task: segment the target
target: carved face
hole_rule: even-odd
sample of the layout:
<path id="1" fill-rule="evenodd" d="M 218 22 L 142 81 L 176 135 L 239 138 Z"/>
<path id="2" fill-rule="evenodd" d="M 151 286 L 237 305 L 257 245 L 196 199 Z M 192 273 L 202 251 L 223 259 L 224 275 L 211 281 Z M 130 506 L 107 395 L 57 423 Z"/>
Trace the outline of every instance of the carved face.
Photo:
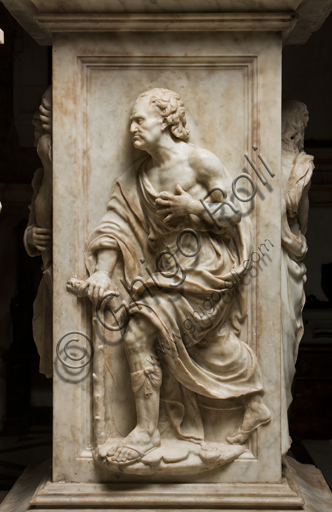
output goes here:
<path id="1" fill-rule="evenodd" d="M 135 148 L 147 151 L 158 144 L 160 140 L 164 127 L 164 121 L 157 108 L 153 106 L 151 106 L 148 98 L 142 98 L 135 103 L 130 118 L 130 131 Z"/>

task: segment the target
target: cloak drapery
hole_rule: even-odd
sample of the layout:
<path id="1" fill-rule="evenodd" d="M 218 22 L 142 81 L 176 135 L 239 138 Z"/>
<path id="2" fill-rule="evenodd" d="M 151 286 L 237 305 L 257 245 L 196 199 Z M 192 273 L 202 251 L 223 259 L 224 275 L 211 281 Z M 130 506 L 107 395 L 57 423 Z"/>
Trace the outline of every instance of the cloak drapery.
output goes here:
<path id="1" fill-rule="evenodd" d="M 180 436 L 195 440 L 204 438 L 196 394 L 215 399 L 235 398 L 262 391 L 261 377 L 255 354 L 249 346 L 238 338 L 246 313 L 246 289 L 241 290 L 234 284 L 236 273 L 239 280 L 245 273 L 245 263 L 251 252 L 251 222 L 244 216 L 238 225 L 220 229 L 216 226 L 191 215 L 176 218 L 166 224 L 156 210 L 161 207 L 154 202 L 158 194 L 146 176 L 145 170 L 148 159 L 137 161 L 115 184 L 113 194 L 107 208 L 107 212 L 100 224 L 90 235 L 86 255 L 86 264 L 90 275 L 95 271 L 98 250 L 117 250 L 119 255 L 112 280 L 115 288 L 125 294 L 125 288 L 132 291 L 126 297 L 133 322 L 138 313 L 145 316 L 157 328 L 158 336 L 156 344 L 163 369 L 163 381 L 160 398 L 165 402 L 170 420 Z"/>
<path id="2" fill-rule="evenodd" d="M 302 261 L 307 253 L 307 244 L 305 236 L 307 228 L 308 216 L 308 194 L 314 166 L 312 156 L 302 152 L 295 154 L 290 151 L 284 153 L 282 158 L 283 186 L 281 233 L 281 243 L 282 247 L 281 260 L 282 327 L 283 359 L 282 370 L 283 374 L 282 397 L 282 420 L 283 424 L 282 453 L 286 453 L 290 446 L 291 442 L 288 432 L 287 411 L 292 399 L 291 387 L 295 374 L 295 366 L 300 342 L 304 331 L 302 313 L 305 302 L 304 284 L 306 280 L 306 267 Z"/>
<path id="3" fill-rule="evenodd" d="M 42 185 L 44 173 L 44 169 L 41 167 L 36 170 L 32 181 L 33 195 L 31 203 L 29 207 L 30 211 L 28 223 L 23 239 L 25 248 L 29 256 L 33 257 L 38 256 L 42 257 L 43 264 L 42 268 L 43 276 L 39 285 L 37 295 L 33 305 L 33 316 L 32 323 L 34 340 L 40 357 L 40 364 L 39 371 L 44 374 L 49 378 L 53 377 L 53 330 L 52 321 L 53 299 L 52 295 L 53 291 L 52 264 L 52 248 L 47 249 L 42 252 L 32 246 L 28 242 L 28 233 L 34 227 L 49 227 L 38 222 L 36 208 L 36 200 Z"/>

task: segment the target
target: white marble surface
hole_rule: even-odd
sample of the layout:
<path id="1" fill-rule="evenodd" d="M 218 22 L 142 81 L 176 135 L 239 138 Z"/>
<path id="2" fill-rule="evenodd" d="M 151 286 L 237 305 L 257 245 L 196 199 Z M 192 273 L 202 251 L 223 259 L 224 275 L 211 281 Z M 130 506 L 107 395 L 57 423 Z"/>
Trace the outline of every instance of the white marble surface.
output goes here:
<path id="1" fill-rule="evenodd" d="M 167 482 L 208 485 L 262 485 L 267 490 L 279 485 L 290 503 L 298 497 L 281 479 L 281 440 L 286 428 L 286 417 L 281 415 L 280 391 L 282 386 L 280 276 L 280 155 L 281 32 L 283 17 L 272 13 L 273 21 L 280 25 L 263 25 L 272 32 L 185 32 L 184 16 L 180 16 L 179 31 L 140 33 L 69 33 L 82 29 L 79 16 L 66 14 L 67 7 L 72 12 L 96 12 L 95 2 L 43 3 L 29 4 L 30 12 L 39 9 L 61 31 L 53 36 L 53 116 L 54 208 L 53 212 L 54 304 L 54 440 L 53 481 L 58 482 L 114 482 L 157 485 Z M 97 445 L 109 438 L 126 437 L 135 425 L 135 409 L 127 360 L 120 334 L 108 336 L 102 344 L 92 328 L 92 305 L 66 291 L 66 281 L 72 277 L 85 281 L 87 277 L 84 255 L 88 235 L 99 223 L 106 209 L 114 182 L 142 155 L 133 147 L 129 132 L 129 116 L 134 101 L 140 93 L 152 87 L 167 88 L 179 92 L 187 110 L 188 127 L 191 131 L 190 142 L 212 152 L 227 168 L 233 181 L 244 170 L 257 180 L 258 192 L 251 204 L 245 202 L 245 214 L 251 218 L 253 229 L 253 251 L 250 256 L 252 264 L 244 279 L 243 324 L 240 338 L 255 352 L 261 372 L 264 400 L 273 420 L 250 434 L 243 453 L 235 461 L 202 474 L 180 475 L 168 474 L 154 475 L 115 473 L 97 465 L 93 457 Z M 230 439 L 235 425 L 240 428 L 243 415 L 238 406 L 225 412 L 205 404 L 204 426 L 207 441 L 222 443 Z M 94 379 L 89 365 L 70 369 L 59 358 L 58 343 L 76 333 L 83 333 L 78 346 L 83 354 L 86 342 L 93 338 L 95 346 Z M 268 183 L 257 179 L 248 160 L 258 163 Z M 262 246 L 268 239 L 274 251 L 261 262 Z M 239 2 L 238 7 L 256 10 L 258 2 Z M 297 8 L 299 1 L 277 4 L 288 11 Z M 116 4 L 99 2 L 99 8 L 111 12 Z M 269 175 L 259 162 L 260 154 L 272 170 Z M 237 184 L 249 192 L 248 181 L 242 178 Z M 125 3 L 120 9 L 130 13 L 133 3 Z M 201 457 L 201 453 L 188 450 L 187 457 Z M 164 8 L 165 4 L 157 1 L 152 10 Z M 251 21 L 251 15 L 240 15 L 241 20 Z M 145 12 L 148 3 L 141 2 L 141 11 Z M 190 9 L 198 9 L 197 3 L 190 3 Z M 53 16 L 54 10 L 65 15 Z M 258 16 L 263 16 L 260 2 Z M 226 27 L 239 30 L 239 25 Z M 218 2 L 213 10 L 221 10 Z M 161 462 L 152 458 L 150 464 Z"/>
<path id="2" fill-rule="evenodd" d="M 235 445 L 243 445 L 256 434 L 256 429 L 270 423 L 271 415 L 261 395 L 264 389 L 259 363 L 254 353 L 242 339 L 240 325 L 247 315 L 248 290 L 240 284 L 248 272 L 243 263 L 252 253 L 251 221 L 247 218 L 247 206 L 241 207 L 230 176 L 217 156 L 203 147 L 187 143 L 190 133 L 186 123 L 185 107 L 178 93 L 166 88 L 152 88 L 138 96 L 131 110 L 130 130 L 133 146 L 143 152 L 144 163 L 140 160 L 114 186 L 108 212 L 88 236 L 86 264 L 89 274 L 77 291 L 68 288 L 80 297 L 88 296 L 96 308 L 106 293 L 122 294 L 130 305 L 141 317 L 129 319 L 128 330 L 122 333 L 122 352 L 95 350 L 93 366 L 94 444 L 99 445 L 97 462 L 103 459 L 103 467 L 123 473 L 140 474 L 194 474 L 229 463 L 243 452 Z M 188 281 L 183 277 L 180 293 L 154 262 L 166 249 L 173 252 L 188 274 Z M 123 278 L 129 288 L 147 267 L 141 267 L 142 258 L 162 287 L 160 295 L 153 279 L 148 277 L 146 281 L 158 296 L 145 294 L 143 284 L 137 298 L 142 306 L 138 311 L 130 295 L 124 291 Z M 215 231 L 215 224 L 200 201 L 208 192 L 221 189 L 227 201 L 217 219 L 223 228 L 218 235 Z M 116 424 L 120 409 L 124 416 L 137 413 L 137 425 L 121 442 L 115 440 L 109 418 Z M 227 409 L 229 413 L 216 423 L 206 422 L 211 435 L 209 440 L 203 422 L 207 407 L 199 404 L 199 396 L 213 399 L 215 411 Z M 199 241 L 199 250 L 195 242 L 195 256 L 189 259 L 177 243 L 186 225 Z M 131 383 L 135 406 L 130 409 L 126 403 L 120 408 L 114 401 L 124 381 Z M 101 337 L 101 325 L 96 321 L 93 336 L 95 347 L 106 341 Z M 210 310 L 208 316 L 196 312 L 198 301 Z M 127 361 L 130 369 L 116 378 L 118 367 Z M 149 237 L 140 219 L 142 212 L 149 223 Z M 114 398 L 111 408 L 105 390 L 113 387 L 111 394 Z M 234 285 L 230 271 L 232 265 L 239 281 Z M 227 294 L 226 279 L 232 281 L 232 295 Z M 168 339 L 173 332 L 178 333 L 176 346 Z M 106 323 L 113 322 L 113 316 L 105 312 Z M 220 444 L 220 451 L 214 442 L 222 440 L 233 446 Z M 223 440 L 220 433 L 222 424 L 227 428 Z M 169 355 L 160 348 L 164 344 L 169 347 Z M 213 208 L 221 207 L 220 197 Z M 179 437 L 187 447 L 183 452 Z M 215 306 L 211 303 L 213 295 L 215 291 Z M 157 427 L 163 417 L 163 427 Z M 173 442 L 172 450 L 166 447 Z"/>
<path id="3" fill-rule="evenodd" d="M 332 506 L 332 494 L 322 475 L 321 471 L 314 466 L 310 465 L 303 465 L 288 457 L 288 462 L 294 474 L 302 495 L 305 501 L 305 506 L 304 508 L 305 512 L 323 512 L 331 510 Z"/>
<path id="4" fill-rule="evenodd" d="M 302 495 L 305 500 L 305 505 L 300 509 L 304 512 L 330 512 L 332 505 L 332 496 L 331 492 L 318 469 L 313 466 L 307 465 L 303 465 L 292 459 L 288 458 L 288 463 L 294 473 L 295 479 Z M 37 466 L 30 466 L 23 474 L 10 492 L 5 500 L 0 506 L 0 512 L 26 512 L 32 509 L 29 502 L 41 480 L 43 474 L 47 470 L 48 462 Z M 68 508 L 55 506 L 58 512 L 68 512 L 74 510 L 77 512 L 91 512 L 95 510 L 95 506 L 88 508 L 74 505 Z M 119 509 L 111 507 L 111 509 L 106 506 L 104 509 L 111 510 L 115 512 L 125 511 L 132 512 L 138 508 L 123 508 Z M 163 511 L 170 510 L 170 508 L 147 509 L 139 508 L 142 511 Z M 181 508 L 187 512 L 203 512 L 203 509 Z M 44 512 L 56 509 L 51 507 L 46 509 L 41 506 L 37 510 Z M 273 507 L 274 512 L 280 512 L 291 509 Z M 258 509 L 262 512 L 267 512 L 272 509 L 262 506 Z M 244 508 L 231 508 L 236 512 L 243 512 Z M 211 512 L 216 509 L 204 508 L 204 512 Z"/>
<path id="5" fill-rule="evenodd" d="M 280 238 L 279 203 L 280 121 L 280 65 L 281 37 L 276 34 L 205 34 L 198 38 L 193 34 L 153 34 L 125 36 L 105 34 L 77 36 L 59 35 L 54 38 L 54 75 L 53 90 L 54 112 L 54 208 L 55 308 L 56 320 L 54 325 L 55 343 L 68 332 L 78 331 L 91 335 L 91 322 L 88 303 L 83 303 L 64 290 L 69 277 L 86 278 L 84 255 L 88 233 L 99 223 L 105 211 L 113 183 L 141 154 L 133 148 L 128 128 L 130 109 L 137 95 L 151 87 L 167 87 L 180 93 L 186 107 L 188 127 L 191 131 L 191 142 L 216 154 L 225 165 L 233 180 L 245 168 L 250 172 L 244 153 L 254 159 L 256 154 L 251 148 L 255 144 L 271 166 L 275 175 L 270 187 L 261 187 L 255 199 L 254 228 L 254 245 L 256 249 L 268 238 L 273 245 L 273 253 L 266 266 L 262 263 L 252 270 L 246 282 L 249 297 L 248 314 L 241 336 L 257 353 L 263 373 L 264 399 L 272 414 L 272 424 L 259 428 L 257 435 L 251 437 L 247 451 L 234 463 L 190 479 L 197 482 L 280 481 L 281 461 L 279 442 L 281 432 L 279 395 L 280 377 L 280 282 L 274 277 L 278 274 L 280 253 L 278 242 Z M 91 455 L 92 429 L 92 404 L 90 376 L 83 380 L 83 374 L 72 375 L 56 360 L 55 398 L 54 479 L 74 481 L 113 481 L 115 476 L 96 467 Z M 104 347 L 108 364 L 105 388 L 109 435 L 127 435 L 133 427 L 135 419 L 129 377 L 120 385 L 127 369 L 119 337 L 112 340 L 115 345 Z M 229 434 L 221 414 L 220 419 L 211 423 L 209 440 Z M 128 482 L 128 476 L 121 474 L 118 478 Z M 149 481 L 158 481 L 157 477 L 149 476 Z M 164 476 L 158 479 L 166 482 L 170 477 Z M 142 477 L 129 477 L 140 482 Z"/>
<path id="6" fill-rule="evenodd" d="M 120 2 L 113 0 L 98 0 L 98 2 L 90 0 L 73 0 L 65 2 L 58 0 L 4 0 L 6 7 L 19 22 L 39 44 L 52 45 L 52 29 L 48 30 L 34 19 L 34 15 L 40 13 L 53 13 L 57 14 L 76 13 L 149 13 L 153 14 L 166 13 L 238 13 L 242 12 L 291 13 L 295 11 L 298 21 L 289 27 L 280 27 L 280 30 L 284 30 L 284 43 L 289 44 L 304 44 L 313 32 L 319 29 L 331 10 L 331 6 L 329 0 L 287 0 L 278 1 L 239 0 L 235 1 L 211 0 L 193 0 L 189 1 L 159 0 L 152 2 L 145 0 L 127 0 Z M 98 22 L 94 26 L 98 31 Z M 242 25 L 245 30 L 246 21 Z"/>

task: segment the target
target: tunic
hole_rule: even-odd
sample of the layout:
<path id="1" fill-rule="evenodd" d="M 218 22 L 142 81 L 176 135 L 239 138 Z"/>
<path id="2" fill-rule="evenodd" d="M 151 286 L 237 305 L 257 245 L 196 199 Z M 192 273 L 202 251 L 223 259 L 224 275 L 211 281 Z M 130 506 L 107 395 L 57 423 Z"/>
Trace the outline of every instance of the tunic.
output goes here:
<path id="1" fill-rule="evenodd" d="M 221 229 L 193 215 L 187 215 L 164 224 L 160 215 L 155 211 L 161 207 L 154 202 L 158 194 L 146 176 L 145 169 L 147 163 L 145 159 L 138 162 L 116 181 L 113 194 L 107 208 L 107 212 L 98 227 L 90 234 L 86 256 L 86 264 L 91 275 L 95 269 L 98 250 L 113 249 L 119 251 L 120 255 L 112 278 L 114 287 L 120 289 L 118 277 L 131 292 L 131 296 L 128 300 L 130 315 L 143 314 L 157 329 L 156 351 L 160 356 L 163 372 L 161 398 L 165 403 L 171 423 L 181 437 L 200 441 L 204 436 L 196 394 L 215 399 L 235 398 L 262 391 L 262 380 L 256 357 L 251 348 L 239 338 L 241 327 L 246 315 L 246 291 L 233 285 L 232 268 L 241 279 L 245 272 L 244 261 L 249 259 L 251 244 L 251 221 L 244 217 L 238 225 Z"/>

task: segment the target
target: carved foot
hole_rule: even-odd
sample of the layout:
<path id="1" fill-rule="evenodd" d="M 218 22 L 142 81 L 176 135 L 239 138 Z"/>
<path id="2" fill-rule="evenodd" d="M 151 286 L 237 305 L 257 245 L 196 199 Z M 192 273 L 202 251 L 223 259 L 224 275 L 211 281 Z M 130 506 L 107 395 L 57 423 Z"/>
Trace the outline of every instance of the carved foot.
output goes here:
<path id="1" fill-rule="evenodd" d="M 271 415 L 268 409 L 263 403 L 259 403 L 255 402 L 247 405 L 241 427 L 232 435 L 226 438 L 227 442 L 231 444 L 244 444 L 252 432 L 260 426 L 264 425 L 270 422 L 271 418 Z"/>
<path id="2" fill-rule="evenodd" d="M 125 439 L 108 450 L 107 455 L 107 459 L 110 464 L 121 465 L 130 464 L 138 461 L 144 457 L 148 453 L 159 446 L 161 442 L 159 431 L 155 430 L 151 436 L 145 431 L 140 428 L 136 427 Z"/>

